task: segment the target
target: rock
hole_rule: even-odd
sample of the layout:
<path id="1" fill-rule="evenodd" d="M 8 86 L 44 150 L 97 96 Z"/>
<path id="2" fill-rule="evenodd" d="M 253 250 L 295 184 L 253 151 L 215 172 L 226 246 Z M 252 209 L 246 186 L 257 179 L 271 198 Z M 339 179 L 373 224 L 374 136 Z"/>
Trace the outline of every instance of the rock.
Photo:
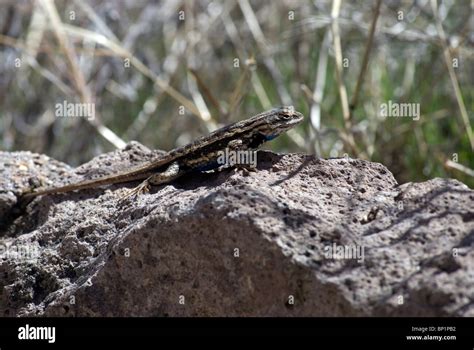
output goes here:
<path id="1" fill-rule="evenodd" d="M 322 159 L 300 154 L 279 155 L 263 151 L 259 152 L 257 171 L 225 170 L 215 173 L 191 174 L 136 198 L 120 199 L 127 189 L 137 184 L 121 185 L 37 198 L 25 208 L 19 208 L 17 197 L 26 188 L 37 181 L 57 185 L 102 175 L 151 159 L 156 155 L 135 142 L 124 151 L 105 154 L 75 169 L 41 155 L 25 152 L 1 153 L 0 212 L 2 222 L 0 271 L 3 277 L 1 284 L 0 311 L 3 316 L 383 316 L 474 316 L 474 191 L 456 180 L 442 179 L 398 185 L 390 172 L 381 164 L 352 159 Z"/>

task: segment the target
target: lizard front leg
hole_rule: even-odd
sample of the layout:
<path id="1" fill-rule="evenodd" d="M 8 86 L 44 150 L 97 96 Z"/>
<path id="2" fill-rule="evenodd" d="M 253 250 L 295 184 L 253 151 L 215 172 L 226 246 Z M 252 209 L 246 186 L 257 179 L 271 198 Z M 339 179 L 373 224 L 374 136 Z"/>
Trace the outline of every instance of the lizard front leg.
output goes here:
<path id="1" fill-rule="evenodd" d="M 251 152 L 255 152 L 247 147 L 243 142 L 241 139 L 234 139 L 236 140 L 231 140 L 227 145 L 230 151 L 236 152 L 242 151 Z M 243 171 L 244 175 L 248 175 L 249 172 L 255 172 L 255 165 L 248 163 L 242 163 L 238 162 L 233 166 L 238 172 L 239 170 Z"/>
<path id="2" fill-rule="evenodd" d="M 157 186 L 166 183 L 170 182 L 182 175 L 183 172 L 180 169 L 178 162 L 174 162 L 170 164 L 164 172 L 157 173 L 150 176 L 139 185 L 130 191 L 124 196 L 121 198 L 127 198 L 131 196 L 149 192 L 151 186 Z"/>

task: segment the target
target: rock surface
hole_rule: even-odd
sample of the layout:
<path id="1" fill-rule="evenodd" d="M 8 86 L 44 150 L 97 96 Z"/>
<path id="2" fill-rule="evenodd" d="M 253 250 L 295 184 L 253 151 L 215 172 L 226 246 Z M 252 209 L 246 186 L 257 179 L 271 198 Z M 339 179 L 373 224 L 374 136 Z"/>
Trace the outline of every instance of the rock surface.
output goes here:
<path id="1" fill-rule="evenodd" d="M 0 311 L 3 316 L 389 316 L 474 316 L 474 191 L 456 180 L 442 179 L 399 185 L 384 165 L 353 159 L 322 159 L 298 154 L 281 155 L 260 151 L 257 171 L 225 170 L 215 173 L 192 174 L 133 199 L 119 199 L 132 184 L 40 197 L 24 208 L 18 204 L 18 193 L 36 183 L 57 185 L 103 175 L 150 159 L 157 154 L 134 142 L 125 150 L 103 155 L 76 169 L 43 156 L 26 152 L 0 153 L 0 262 L 1 282 Z"/>

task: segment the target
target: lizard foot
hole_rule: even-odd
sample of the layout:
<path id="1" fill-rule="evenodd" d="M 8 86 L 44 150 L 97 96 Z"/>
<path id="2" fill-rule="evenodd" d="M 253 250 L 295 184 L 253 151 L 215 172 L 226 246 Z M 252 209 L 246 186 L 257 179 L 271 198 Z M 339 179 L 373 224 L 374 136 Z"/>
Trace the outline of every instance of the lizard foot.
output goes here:
<path id="1" fill-rule="evenodd" d="M 240 172 L 242 172 L 242 175 L 245 176 L 249 176 L 251 172 L 252 173 L 258 172 L 257 171 L 256 167 L 250 165 L 244 164 L 239 164 L 235 166 L 235 171 Z"/>
<path id="2" fill-rule="evenodd" d="M 142 194 L 147 193 L 148 193 L 150 189 L 150 185 L 147 179 L 141 183 L 141 184 L 134 188 L 128 191 L 125 195 L 120 198 L 121 200 L 126 199 L 133 196 Z"/>

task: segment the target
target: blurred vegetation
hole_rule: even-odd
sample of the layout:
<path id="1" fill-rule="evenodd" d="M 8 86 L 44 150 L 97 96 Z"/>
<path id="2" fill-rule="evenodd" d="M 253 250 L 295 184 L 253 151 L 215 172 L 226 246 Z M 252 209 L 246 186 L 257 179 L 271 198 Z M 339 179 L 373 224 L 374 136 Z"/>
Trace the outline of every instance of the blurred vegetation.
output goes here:
<path id="1" fill-rule="evenodd" d="M 77 0 L 63 1 L 41 0 L 1 0 L 0 5 L 0 147 L 4 150 L 31 150 L 77 165 L 98 154 L 120 147 L 130 140 L 138 140 L 149 147 L 168 150 L 186 143 L 222 125 L 280 105 L 292 105 L 308 117 L 303 126 L 265 146 L 277 151 L 313 153 L 325 157 L 351 156 L 383 163 L 393 172 L 399 182 L 419 181 L 438 176 L 457 178 L 472 187 L 474 166 L 472 129 L 474 105 L 474 1 L 382 1 L 378 9 L 376 1 L 269 1 L 103 0 Z M 95 103 L 95 118 L 60 118 L 55 115 L 56 104 L 64 102 Z M 420 119 L 381 117 L 381 105 L 387 102 L 420 104 Z"/>

